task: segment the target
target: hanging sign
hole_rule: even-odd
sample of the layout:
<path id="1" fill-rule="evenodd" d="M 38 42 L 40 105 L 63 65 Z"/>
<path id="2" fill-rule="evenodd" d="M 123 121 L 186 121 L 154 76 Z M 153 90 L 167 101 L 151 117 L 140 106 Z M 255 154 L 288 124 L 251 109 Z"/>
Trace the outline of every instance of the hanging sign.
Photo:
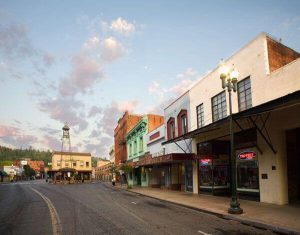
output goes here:
<path id="1" fill-rule="evenodd" d="M 241 152 L 238 156 L 239 159 L 242 160 L 251 160 L 256 157 L 256 152 L 252 151 L 243 151 L 245 152 Z"/>

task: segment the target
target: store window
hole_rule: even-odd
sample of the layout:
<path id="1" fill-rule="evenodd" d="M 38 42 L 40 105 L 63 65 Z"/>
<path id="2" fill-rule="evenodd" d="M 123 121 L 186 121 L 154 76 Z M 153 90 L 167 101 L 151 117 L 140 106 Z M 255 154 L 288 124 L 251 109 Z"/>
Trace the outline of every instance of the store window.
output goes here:
<path id="1" fill-rule="evenodd" d="M 201 104 L 199 106 L 198 105 L 196 109 L 197 115 L 197 128 L 203 127 L 204 125 L 204 114 L 203 103 Z"/>
<path id="2" fill-rule="evenodd" d="M 251 88 L 251 84 L 250 77 L 244 79 L 238 83 L 238 95 L 239 111 L 247 110 L 248 109 L 252 107 L 252 99 Z"/>
<path id="3" fill-rule="evenodd" d="M 227 115 L 226 97 L 226 95 L 225 91 L 222 92 L 212 98 L 212 116 L 213 122 L 217 121 L 226 117 Z"/>
<path id="4" fill-rule="evenodd" d="M 252 149 L 243 149 L 245 150 L 241 150 L 237 151 L 237 190 L 243 192 L 259 192 L 259 170 L 258 166 L 257 153 Z"/>
<path id="5" fill-rule="evenodd" d="M 214 194 L 219 194 L 226 193 L 230 190 L 229 159 L 229 147 L 230 142 L 224 141 L 213 140 L 213 141 L 198 143 L 197 146 L 197 156 L 200 156 L 199 163 L 199 170 L 198 168 L 199 176 L 199 190 L 205 192 L 211 192 Z"/>

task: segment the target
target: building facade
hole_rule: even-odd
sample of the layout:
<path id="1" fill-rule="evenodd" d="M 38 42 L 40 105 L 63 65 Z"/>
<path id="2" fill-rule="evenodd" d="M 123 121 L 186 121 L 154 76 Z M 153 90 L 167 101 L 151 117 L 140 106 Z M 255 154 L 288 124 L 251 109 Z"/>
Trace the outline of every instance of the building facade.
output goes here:
<path id="1" fill-rule="evenodd" d="M 118 120 L 118 124 L 114 130 L 114 144 L 115 164 L 118 168 L 120 164 L 126 162 L 127 158 L 127 152 L 125 136 L 126 136 L 127 132 L 131 130 L 141 118 L 141 116 L 137 115 L 130 114 L 126 111 L 122 117 Z"/>
<path id="2" fill-rule="evenodd" d="M 240 197 L 252 198 L 259 201 L 277 204 L 285 204 L 300 200 L 300 177 L 299 173 L 300 160 L 296 157 L 299 153 L 300 107 L 300 99 L 299 95 L 300 87 L 300 54 L 273 39 L 263 32 L 224 62 L 231 69 L 236 68 L 240 74 L 236 92 L 232 92 L 232 111 L 234 139 L 234 157 L 236 158 L 237 190 Z M 190 131 L 176 140 L 192 139 L 192 150 L 195 155 L 193 174 L 193 193 L 230 194 L 231 180 L 231 164 L 229 117 L 229 93 L 222 89 L 218 67 L 204 77 L 189 90 Z M 172 119 L 176 124 L 176 118 Z M 167 143 L 173 142 L 169 139 Z"/>
<path id="3" fill-rule="evenodd" d="M 164 119 L 163 116 L 148 114 L 143 116 L 140 120 L 127 134 L 125 139 L 127 146 L 127 162 L 133 163 L 138 162 L 141 158 L 145 156 L 147 150 L 146 139 L 146 134 L 152 131 L 156 128 L 164 123 Z M 144 169 L 137 166 L 137 168 L 134 168 L 133 172 L 130 173 L 128 177 L 128 183 L 132 185 L 136 185 L 149 186 L 149 180 Z"/>
<path id="4" fill-rule="evenodd" d="M 90 153 L 63 152 L 53 151 L 52 156 L 52 167 L 47 173 L 51 180 L 55 182 L 62 181 L 83 181 L 81 182 L 87 181 L 91 181 L 92 168 L 91 155 Z"/>

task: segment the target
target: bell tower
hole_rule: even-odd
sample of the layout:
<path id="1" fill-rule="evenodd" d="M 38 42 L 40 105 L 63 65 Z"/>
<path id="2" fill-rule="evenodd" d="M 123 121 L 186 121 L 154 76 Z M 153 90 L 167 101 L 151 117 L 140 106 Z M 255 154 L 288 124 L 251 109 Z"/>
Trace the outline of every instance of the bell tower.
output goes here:
<path id="1" fill-rule="evenodd" d="M 66 124 L 65 124 L 62 129 L 63 131 L 62 141 L 62 145 L 61 152 L 70 152 L 71 154 L 71 146 L 70 135 L 69 131 L 70 129 L 68 125 Z"/>
<path id="2" fill-rule="evenodd" d="M 71 150 L 71 146 L 70 133 L 69 131 L 70 129 L 66 122 L 62 129 L 63 130 L 63 134 L 61 139 L 62 143 L 61 148 L 61 163 L 63 159 L 63 152 L 67 152 L 70 155 L 69 160 L 65 159 L 65 167 L 72 167 L 73 165 Z"/>

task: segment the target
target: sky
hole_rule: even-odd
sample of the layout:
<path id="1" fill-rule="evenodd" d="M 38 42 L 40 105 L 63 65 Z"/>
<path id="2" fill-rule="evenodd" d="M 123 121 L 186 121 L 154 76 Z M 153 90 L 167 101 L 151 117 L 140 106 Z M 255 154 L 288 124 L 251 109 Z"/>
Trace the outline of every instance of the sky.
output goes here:
<path id="1" fill-rule="evenodd" d="M 212 0 L 208 1 L 188 0 L 183 1 L 165 0 L 137 1 L 91 0 L 87 1 L 71 0 L 8 1 L 0 0 L 0 145 L 15 148 L 26 148 L 31 147 L 42 150 L 61 150 L 62 127 L 66 122 L 70 126 L 71 146 L 73 151 L 91 152 L 93 156 L 108 158 L 108 151 L 113 142 L 113 132 L 118 120 L 127 109 L 130 113 L 142 114 L 150 113 L 163 115 L 164 108 L 210 71 L 216 67 L 222 58 L 228 58 L 260 33 L 265 32 L 296 51 L 300 52 L 300 1 L 254 0 L 250 1 Z"/>

